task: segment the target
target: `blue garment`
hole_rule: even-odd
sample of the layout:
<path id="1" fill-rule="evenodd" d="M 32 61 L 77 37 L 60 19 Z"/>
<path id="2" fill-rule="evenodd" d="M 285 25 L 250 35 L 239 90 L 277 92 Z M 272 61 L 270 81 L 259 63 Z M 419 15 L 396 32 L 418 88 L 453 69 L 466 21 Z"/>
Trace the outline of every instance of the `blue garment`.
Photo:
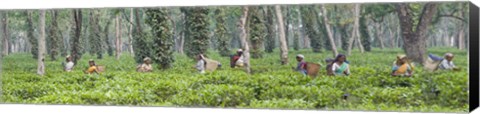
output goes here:
<path id="1" fill-rule="evenodd" d="M 298 63 L 297 67 L 297 71 L 301 72 L 304 76 L 305 75 L 307 74 L 306 65 L 306 61 L 305 63 L 302 59 L 302 61 Z M 304 68 L 303 69 L 301 68 L 303 65 Z"/>
<path id="2" fill-rule="evenodd" d="M 444 58 L 436 56 L 430 53 L 428 56 L 430 57 L 428 58 L 430 58 L 434 61 L 442 61 Z"/>

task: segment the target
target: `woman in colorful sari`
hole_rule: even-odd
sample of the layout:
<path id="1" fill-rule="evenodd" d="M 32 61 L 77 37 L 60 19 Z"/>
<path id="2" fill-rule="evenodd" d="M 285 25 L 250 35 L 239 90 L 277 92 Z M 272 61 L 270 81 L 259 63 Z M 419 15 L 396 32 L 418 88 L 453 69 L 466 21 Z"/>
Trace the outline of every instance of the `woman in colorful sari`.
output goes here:
<path id="1" fill-rule="evenodd" d="M 244 62 L 243 59 L 244 59 L 243 55 L 243 51 L 242 49 L 238 49 L 236 54 L 231 56 L 231 60 L 230 62 L 231 68 L 239 67 L 243 67 L 244 66 Z"/>
<path id="2" fill-rule="evenodd" d="M 410 64 L 407 60 L 407 59 L 406 55 L 398 55 L 397 58 L 397 60 L 393 63 L 392 74 L 390 75 L 395 76 L 411 76 L 413 73 L 414 66 Z"/>
<path id="3" fill-rule="evenodd" d="M 307 75 L 307 70 L 306 68 L 307 64 L 304 60 L 304 56 L 300 54 L 299 53 L 296 57 L 296 59 L 298 62 L 298 64 L 296 70 L 303 74 L 303 75 Z"/>
<path id="4" fill-rule="evenodd" d="M 90 59 L 89 62 L 89 66 L 87 70 L 86 69 L 85 73 L 90 74 L 97 73 L 98 75 L 97 66 L 98 65 L 96 65 L 94 60 L 92 59 Z"/>
<path id="5" fill-rule="evenodd" d="M 349 65 L 346 61 L 346 56 L 342 54 L 339 54 L 332 63 L 331 67 L 331 71 L 332 70 L 334 75 L 337 76 L 341 76 L 345 75 L 348 76 L 350 74 Z"/>

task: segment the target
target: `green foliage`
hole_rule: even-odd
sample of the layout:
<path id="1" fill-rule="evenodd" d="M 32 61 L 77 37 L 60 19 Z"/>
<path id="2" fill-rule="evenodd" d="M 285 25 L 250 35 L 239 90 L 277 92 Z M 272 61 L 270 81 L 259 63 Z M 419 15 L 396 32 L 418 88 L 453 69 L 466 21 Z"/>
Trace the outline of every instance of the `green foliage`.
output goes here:
<path id="1" fill-rule="evenodd" d="M 275 36 L 275 29 L 274 18 L 276 17 L 275 14 L 274 7 L 272 6 L 265 6 L 266 11 L 267 10 L 265 14 L 265 19 L 264 17 L 266 23 L 265 24 L 267 32 L 266 40 L 265 45 L 265 51 L 268 53 L 272 53 L 275 48 L 276 37 Z"/>
<path id="2" fill-rule="evenodd" d="M 359 27 L 360 35 L 360 39 L 364 48 L 364 50 L 368 52 L 372 50 L 371 43 L 372 45 L 370 38 L 367 24 L 367 20 L 365 16 L 361 16 L 359 19 Z"/>
<path id="3" fill-rule="evenodd" d="M 321 39 L 319 35 L 319 34 L 315 28 L 316 21 L 317 17 L 315 13 L 314 12 L 314 7 L 310 5 L 306 6 L 304 6 L 300 8 L 302 21 L 303 21 L 303 26 L 305 26 L 306 35 L 308 36 L 310 40 L 310 44 L 312 48 L 313 52 L 318 53 L 322 51 L 322 46 Z"/>
<path id="4" fill-rule="evenodd" d="M 186 20 L 185 18 L 186 23 L 185 30 L 186 28 L 185 45 L 186 53 L 189 57 L 194 58 L 196 54 L 197 55 L 201 53 L 206 53 L 208 48 L 209 48 L 209 35 L 208 37 L 209 32 L 208 27 L 210 23 L 209 24 L 208 15 L 208 9 L 203 7 L 197 7 L 193 8 L 186 8 L 182 9 L 183 11 L 186 15 Z"/>
<path id="5" fill-rule="evenodd" d="M 134 9 L 135 13 L 135 23 L 133 31 L 133 46 L 135 54 L 134 58 L 136 63 L 142 63 L 144 58 L 147 57 L 152 57 L 152 49 L 151 45 L 152 45 L 149 41 L 150 38 L 151 40 L 151 34 L 144 32 L 144 30 L 142 29 L 141 21 L 138 13 L 138 9 Z"/>
<path id="6" fill-rule="evenodd" d="M 216 26 L 215 34 L 218 40 L 218 50 L 221 56 L 229 56 L 230 54 L 230 47 L 229 49 L 230 43 L 230 38 L 227 34 L 227 28 L 226 21 L 225 23 L 226 17 L 225 8 L 218 8 L 215 10 Z"/>
<path id="7" fill-rule="evenodd" d="M 25 10 L 25 15 L 27 15 L 26 24 L 27 32 L 27 36 L 29 39 L 29 41 L 31 45 L 31 53 L 33 58 L 36 59 L 38 58 L 38 41 L 35 35 L 34 34 L 34 27 L 32 17 L 33 19 L 32 14 L 34 12 L 26 11 Z"/>
<path id="8" fill-rule="evenodd" d="M 104 25 L 104 30 L 103 32 L 105 36 L 104 39 L 106 46 L 107 50 L 107 54 L 110 56 L 113 56 L 114 50 L 111 42 L 110 41 L 110 36 L 109 38 L 110 31 L 111 19 L 108 19 L 108 20 L 105 26 Z M 135 34 L 138 32 L 134 32 L 134 38 L 135 36 Z M 137 38 L 133 39 L 135 40 Z"/>
<path id="9" fill-rule="evenodd" d="M 299 43 L 300 37 L 298 32 L 294 32 L 293 35 L 294 33 L 293 40 L 293 47 L 295 51 L 298 51 L 300 48 L 300 44 Z"/>
<path id="10" fill-rule="evenodd" d="M 53 10 L 52 9 L 52 13 L 51 17 L 52 19 L 48 36 L 50 36 L 47 38 L 50 43 L 49 44 L 50 52 L 50 56 L 52 60 L 56 60 L 56 56 L 58 56 L 59 52 L 59 44 L 62 43 L 62 39 L 61 39 L 58 27 L 57 20 L 58 16 L 57 11 Z"/>
<path id="11" fill-rule="evenodd" d="M 89 31 L 90 33 L 88 39 L 89 37 L 90 50 L 90 54 L 95 54 L 97 55 L 97 59 L 102 59 L 104 53 L 102 43 L 103 42 L 102 39 L 100 31 L 99 17 L 98 10 L 94 9 L 90 11 L 90 21 L 89 19 L 90 25 L 87 27 L 89 27 Z"/>
<path id="12" fill-rule="evenodd" d="M 263 46 L 264 41 L 267 34 L 266 33 L 266 28 L 264 24 L 263 25 L 264 21 L 263 19 L 264 17 L 261 12 L 262 12 L 262 9 L 259 7 L 256 6 L 252 7 L 248 7 L 250 8 L 248 14 L 249 14 L 248 19 L 248 33 L 249 39 L 251 43 L 251 49 L 250 51 L 252 56 L 250 57 L 255 58 L 262 58 L 264 53 Z"/>
<path id="13" fill-rule="evenodd" d="M 166 15 L 168 14 L 167 9 L 163 8 L 158 8 L 160 9 L 149 9 L 145 12 L 148 16 L 146 23 L 147 23 L 152 27 L 152 31 L 154 35 L 153 40 L 154 54 L 153 60 L 157 63 L 159 64 L 159 69 L 167 69 L 172 67 L 172 63 L 174 62 L 174 59 L 172 55 L 173 53 L 172 46 L 173 48 L 173 41 L 172 34 L 170 30 L 170 26 L 171 24 L 167 16 Z"/>

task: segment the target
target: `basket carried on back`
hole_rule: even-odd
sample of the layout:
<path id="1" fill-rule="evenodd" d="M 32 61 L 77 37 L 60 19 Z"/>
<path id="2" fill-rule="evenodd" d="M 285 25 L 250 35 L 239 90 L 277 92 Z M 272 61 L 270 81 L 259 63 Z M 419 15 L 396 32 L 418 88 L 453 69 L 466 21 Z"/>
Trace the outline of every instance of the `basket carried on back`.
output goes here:
<path id="1" fill-rule="evenodd" d="M 320 67 L 321 67 L 321 65 L 316 63 L 307 62 L 306 68 L 307 70 L 307 75 L 308 75 L 312 78 L 314 78 L 318 75 Z"/>
<path id="2" fill-rule="evenodd" d="M 98 73 L 105 72 L 105 66 L 101 65 L 97 65 L 97 71 Z"/>
<path id="3" fill-rule="evenodd" d="M 206 58 L 204 59 L 206 63 L 206 65 L 205 70 L 211 72 L 215 71 L 218 67 L 220 63 L 220 62 L 210 59 Z"/>
<path id="4" fill-rule="evenodd" d="M 432 54 L 429 54 L 429 56 L 424 66 L 425 70 L 429 71 L 433 71 L 437 70 L 440 64 L 443 59 L 443 58 L 436 56 Z"/>

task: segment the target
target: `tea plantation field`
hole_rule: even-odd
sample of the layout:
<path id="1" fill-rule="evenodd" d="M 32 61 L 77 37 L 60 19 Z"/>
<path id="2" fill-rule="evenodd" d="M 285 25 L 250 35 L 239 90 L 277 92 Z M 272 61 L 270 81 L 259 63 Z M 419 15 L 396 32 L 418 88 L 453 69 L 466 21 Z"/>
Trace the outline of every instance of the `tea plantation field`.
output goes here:
<path id="1" fill-rule="evenodd" d="M 70 73 L 62 72 L 61 59 L 57 61 L 46 60 L 46 76 L 36 76 L 36 61 L 27 53 L 17 53 L 4 57 L 1 76 L 2 84 L 1 102 L 12 103 L 89 105 L 122 105 L 147 106 L 207 107 L 292 109 L 331 110 L 374 110 L 397 111 L 454 112 L 468 112 L 468 63 L 466 51 L 460 51 L 448 48 L 432 48 L 428 52 L 440 55 L 448 51 L 456 53 L 455 64 L 464 68 L 459 72 L 449 72 L 441 71 L 433 73 L 423 72 L 421 68 L 415 69 L 416 74 L 410 78 L 389 76 L 392 63 L 395 59 L 396 55 L 404 51 L 397 49 L 384 50 L 375 49 L 371 52 L 362 54 L 357 51 L 346 59 L 350 61 L 352 75 L 345 77 L 335 77 L 321 76 L 313 80 L 290 69 L 296 65 L 295 54 L 304 54 L 306 61 L 324 64 L 323 60 L 327 57 L 333 58 L 330 52 L 318 53 L 311 53 L 311 50 L 290 51 L 290 64 L 282 66 L 279 61 L 279 51 L 267 55 L 261 59 L 251 59 L 253 74 L 249 75 L 239 69 L 233 69 L 229 67 L 229 57 L 221 57 L 215 52 L 209 52 L 210 58 L 218 60 L 223 64 L 222 68 L 212 73 L 202 75 L 197 73 L 192 67 L 196 62 L 183 55 L 175 55 L 174 68 L 167 70 L 156 70 L 151 73 L 136 73 L 134 59 L 128 54 L 124 54 L 119 61 L 110 56 L 100 60 L 96 60 L 97 64 L 106 66 L 106 72 L 99 75 L 87 75 L 82 72 L 87 66 L 87 60 L 95 57 L 85 55 L 76 67 L 75 71 Z M 325 74 L 324 67 L 322 67 L 322 74 Z M 348 97 L 344 98 L 347 93 Z"/>

